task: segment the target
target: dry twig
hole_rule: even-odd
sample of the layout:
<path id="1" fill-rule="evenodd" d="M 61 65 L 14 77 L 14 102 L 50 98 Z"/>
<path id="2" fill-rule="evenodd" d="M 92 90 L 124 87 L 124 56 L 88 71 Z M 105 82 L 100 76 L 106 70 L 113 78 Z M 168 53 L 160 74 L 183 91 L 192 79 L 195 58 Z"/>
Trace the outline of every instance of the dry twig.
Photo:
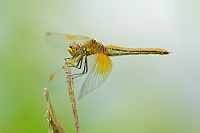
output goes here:
<path id="1" fill-rule="evenodd" d="M 65 64 L 64 64 L 63 68 L 65 72 L 65 74 L 67 81 L 69 96 L 71 104 L 72 112 L 74 123 L 75 129 L 75 133 L 80 133 L 80 129 L 79 125 L 78 116 L 76 104 L 75 99 L 73 88 L 73 77 L 71 76 L 71 72 L 68 66 L 67 61 L 68 60 L 65 60 Z"/>
<path id="2" fill-rule="evenodd" d="M 50 99 L 49 94 L 47 88 L 44 88 L 44 94 L 47 101 L 47 111 L 45 115 L 45 118 L 48 114 L 48 118 L 45 120 L 49 122 L 49 131 L 47 132 L 51 132 L 50 130 L 50 126 L 52 128 L 53 132 L 54 133 L 65 133 L 65 132 L 61 124 L 56 116 L 56 115 L 50 102 Z"/>

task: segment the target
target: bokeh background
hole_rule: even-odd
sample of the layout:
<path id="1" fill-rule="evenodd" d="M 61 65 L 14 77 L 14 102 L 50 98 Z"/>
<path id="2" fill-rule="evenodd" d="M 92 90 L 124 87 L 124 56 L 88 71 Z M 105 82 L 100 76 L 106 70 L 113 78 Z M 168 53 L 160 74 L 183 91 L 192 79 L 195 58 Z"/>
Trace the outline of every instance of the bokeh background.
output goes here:
<path id="1" fill-rule="evenodd" d="M 43 91 L 48 76 L 63 65 L 64 59 L 64 52 L 50 46 L 45 39 L 45 33 L 48 31 L 54 31 L 69 34 L 74 34 L 83 35 L 95 38 L 102 42 L 125 47 L 150 47 L 163 48 L 173 52 L 169 55 L 164 56 L 156 55 L 124 56 L 112 58 L 113 66 L 111 74 L 101 87 L 77 102 L 81 133 L 200 133 L 200 56 L 199 52 L 200 48 L 200 0 L 153 0 L 149 1 L 145 0 L 113 0 L 108 1 L 104 0 L 98 1 L 86 0 L 82 1 L 74 0 L 39 0 L 31 1 L 23 0 L 13 1 L 9 0 L 5 1 L 0 1 L 0 133 L 26 133 L 47 132 L 48 128 L 48 123 L 43 119 L 47 109 Z M 65 91 L 61 93 L 57 93 L 51 97 L 57 115 L 65 130 L 70 133 L 74 132 L 73 122 L 69 100 L 68 93 L 69 92 Z M 76 96 L 81 86 L 77 86 L 75 90 Z"/>

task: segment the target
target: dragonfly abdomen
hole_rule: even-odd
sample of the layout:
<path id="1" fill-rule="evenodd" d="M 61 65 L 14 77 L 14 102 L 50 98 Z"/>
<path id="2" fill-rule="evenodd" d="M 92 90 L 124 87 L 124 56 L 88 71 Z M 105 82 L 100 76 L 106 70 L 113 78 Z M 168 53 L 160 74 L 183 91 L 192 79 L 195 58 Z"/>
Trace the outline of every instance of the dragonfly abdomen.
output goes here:
<path id="1" fill-rule="evenodd" d="M 112 45 L 105 45 L 104 50 L 106 55 L 111 56 L 127 55 L 132 55 L 147 54 L 158 54 L 163 55 L 168 54 L 171 52 L 164 49 L 152 48 L 128 48 L 120 47 Z"/>

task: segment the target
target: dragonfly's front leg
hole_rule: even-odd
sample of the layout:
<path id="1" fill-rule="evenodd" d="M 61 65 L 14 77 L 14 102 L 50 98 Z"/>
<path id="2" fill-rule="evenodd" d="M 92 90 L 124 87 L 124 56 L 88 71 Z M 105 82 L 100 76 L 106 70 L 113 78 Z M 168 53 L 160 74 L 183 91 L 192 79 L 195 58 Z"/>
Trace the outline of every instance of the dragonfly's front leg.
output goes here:
<path id="1" fill-rule="evenodd" d="M 76 62 L 79 62 L 75 65 L 71 63 L 67 63 L 71 65 L 68 67 L 75 67 L 79 69 L 81 69 L 82 65 L 83 57 L 81 55 Z M 69 59 L 73 59 L 71 58 L 65 58 L 65 60 Z"/>

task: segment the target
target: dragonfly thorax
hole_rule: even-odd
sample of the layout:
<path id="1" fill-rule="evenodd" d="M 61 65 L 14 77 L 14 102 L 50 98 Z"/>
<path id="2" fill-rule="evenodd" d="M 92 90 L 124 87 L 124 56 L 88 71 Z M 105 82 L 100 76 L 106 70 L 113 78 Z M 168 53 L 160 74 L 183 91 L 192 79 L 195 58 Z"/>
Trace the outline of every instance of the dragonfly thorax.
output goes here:
<path id="1" fill-rule="evenodd" d="M 92 39 L 88 39 L 85 43 L 84 41 L 83 45 L 85 52 L 85 54 L 88 56 L 89 55 L 101 53 L 103 52 L 103 44 L 100 42 L 96 40 L 91 38 Z"/>

